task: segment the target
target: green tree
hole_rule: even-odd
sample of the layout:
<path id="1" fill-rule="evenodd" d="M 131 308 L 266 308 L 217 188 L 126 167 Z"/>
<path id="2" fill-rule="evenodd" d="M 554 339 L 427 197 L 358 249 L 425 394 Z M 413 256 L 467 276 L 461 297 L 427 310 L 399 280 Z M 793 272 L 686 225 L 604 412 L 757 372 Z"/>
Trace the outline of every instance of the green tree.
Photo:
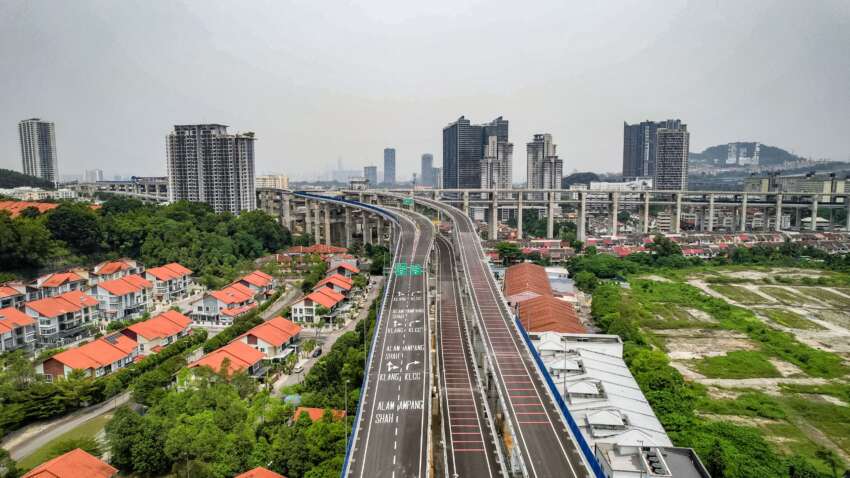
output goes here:
<path id="1" fill-rule="evenodd" d="M 509 265 L 518 261 L 522 256 L 522 252 L 517 244 L 509 242 L 500 242 L 495 247 L 504 265 Z"/>
<path id="2" fill-rule="evenodd" d="M 581 290 L 588 292 L 593 292 L 598 285 L 598 280 L 596 276 L 592 272 L 586 271 L 581 271 L 576 274 L 574 281 L 576 286 Z"/>
<path id="3" fill-rule="evenodd" d="M 799 455 L 794 455 L 787 460 L 788 466 L 788 478 L 821 478 L 821 474 L 817 470 L 807 459 Z"/>
<path id="4" fill-rule="evenodd" d="M 679 245 L 663 235 L 658 234 L 654 237 L 653 242 L 650 247 L 658 257 L 668 257 L 676 255 L 682 255 L 681 248 Z"/>
<path id="5" fill-rule="evenodd" d="M 87 204 L 75 203 L 64 203 L 48 213 L 46 225 L 53 237 L 66 243 L 73 251 L 83 254 L 89 254 L 99 250 L 103 236 L 100 220 L 97 215 Z"/>
<path id="6" fill-rule="evenodd" d="M 110 458 L 112 464 L 122 470 L 126 471 L 130 471 L 134 470 L 134 463 L 132 450 L 135 443 L 139 442 L 139 435 L 144 419 L 125 405 L 117 409 L 111 420 L 107 424 L 105 428 L 106 439 L 109 444 Z"/>

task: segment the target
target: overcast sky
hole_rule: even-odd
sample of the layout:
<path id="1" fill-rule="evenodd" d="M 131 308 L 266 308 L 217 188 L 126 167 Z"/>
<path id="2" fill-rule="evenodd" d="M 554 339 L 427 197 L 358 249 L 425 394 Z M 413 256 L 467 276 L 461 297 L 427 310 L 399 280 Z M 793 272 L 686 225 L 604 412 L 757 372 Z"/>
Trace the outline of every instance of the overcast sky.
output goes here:
<path id="1" fill-rule="evenodd" d="M 755 140 L 809 156 L 850 160 L 850 0 L 775 1 L 741 0 L 506 1 L 466 2 L 457 0 L 336 2 L 332 1 L 121 1 L 1 0 L 0 5 L 0 167 L 21 170 L 16 122 L 34 116 L 55 121 L 61 174 L 81 174 L 84 169 L 99 167 L 112 174 L 165 175 L 165 136 L 174 124 L 213 122 L 229 124 L 231 131 L 255 131 L 257 173 L 278 172 L 305 179 L 336 166 L 339 157 L 347 169 L 381 163 L 384 146 L 397 147 L 399 178 L 406 178 L 419 167 L 420 153 L 433 152 L 438 165 L 442 157 L 441 129 L 462 114 L 479 123 L 501 115 L 510 121 L 510 140 L 515 143 L 514 176 L 519 181 L 525 177 L 525 145 L 534 133 L 552 133 L 568 173 L 574 170 L 618 171 L 622 163 L 622 122 L 679 117 L 689 125 L 692 151 L 728 141 Z"/>

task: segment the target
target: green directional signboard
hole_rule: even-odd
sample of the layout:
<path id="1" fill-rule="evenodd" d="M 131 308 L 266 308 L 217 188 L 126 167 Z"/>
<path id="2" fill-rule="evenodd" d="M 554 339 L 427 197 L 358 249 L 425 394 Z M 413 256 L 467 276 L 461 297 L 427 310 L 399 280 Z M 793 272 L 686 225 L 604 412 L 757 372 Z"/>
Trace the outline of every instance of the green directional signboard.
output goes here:
<path id="1" fill-rule="evenodd" d="M 397 263 L 394 267 L 394 271 L 397 276 L 418 276 L 423 274 L 422 266 L 419 264 Z"/>
<path id="2" fill-rule="evenodd" d="M 407 197 L 403 199 L 403 205 L 406 206 L 413 206 L 414 202 L 413 198 L 409 197 Z"/>

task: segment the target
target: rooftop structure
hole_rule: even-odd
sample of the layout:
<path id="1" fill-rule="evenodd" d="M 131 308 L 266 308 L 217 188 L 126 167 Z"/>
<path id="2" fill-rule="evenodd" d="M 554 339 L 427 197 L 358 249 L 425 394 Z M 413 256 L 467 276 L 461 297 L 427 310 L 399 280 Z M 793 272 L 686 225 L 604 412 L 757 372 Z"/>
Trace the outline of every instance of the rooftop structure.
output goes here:
<path id="1" fill-rule="evenodd" d="M 111 478 L 117 476 L 118 470 L 81 449 L 77 448 L 60 456 L 39 465 L 28 472 L 22 475 L 22 478 L 77 478 L 81 477 L 90 478 Z"/>
<path id="2" fill-rule="evenodd" d="M 269 470 L 263 467 L 258 467 L 238 475 L 234 478 L 286 478 L 286 477 L 275 472 Z"/>
<path id="3" fill-rule="evenodd" d="M 192 368 L 207 366 L 211 368 L 216 372 L 223 372 L 227 375 L 244 371 L 251 375 L 256 376 L 260 370 L 260 363 L 264 357 L 263 353 L 248 345 L 240 341 L 233 341 L 228 344 L 207 354 L 197 361 L 188 366 Z M 224 367 L 226 361 L 228 363 L 227 367 Z"/>

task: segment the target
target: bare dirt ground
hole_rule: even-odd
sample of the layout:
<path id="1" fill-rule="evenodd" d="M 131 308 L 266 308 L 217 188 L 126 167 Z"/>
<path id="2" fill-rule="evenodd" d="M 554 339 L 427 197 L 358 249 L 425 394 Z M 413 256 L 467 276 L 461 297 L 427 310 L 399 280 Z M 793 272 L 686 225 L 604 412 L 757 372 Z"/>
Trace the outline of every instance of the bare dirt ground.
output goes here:
<path id="1" fill-rule="evenodd" d="M 671 282 L 671 280 L 667 278 L 656 275 L 645 275 L 638 278 L 642 279 L 660 282 Z"/>
<path id="2" fill-rule="evenodd" d="M 749 339 L 743 334 L 726 330 L 708 329 L 667 329 L 663 330 L 654 330 L 655 334 L 663 338 L 668 355 L 672 361 L 691 360 L 714 356 L 724 355 L 730 351 L 741 350 L 752 350 L 758 348 L 757 344 Z"/>

